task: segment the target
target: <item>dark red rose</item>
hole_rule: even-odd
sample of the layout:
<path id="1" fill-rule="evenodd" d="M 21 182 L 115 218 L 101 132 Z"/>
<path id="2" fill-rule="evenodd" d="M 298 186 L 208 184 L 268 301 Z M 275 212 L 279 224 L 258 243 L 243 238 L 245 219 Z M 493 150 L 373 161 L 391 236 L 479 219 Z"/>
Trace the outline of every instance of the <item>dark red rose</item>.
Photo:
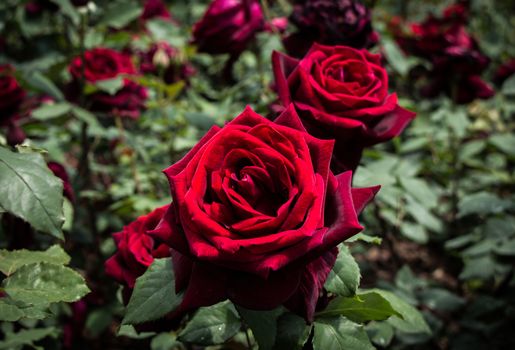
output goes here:
<path id="1" fill-rule="evenodd" d="M 366 51 L 343 46 L 324 46 L 315 44 L 302 60 L 298 60 L 277 52 L 272 53 L 272 61 L 278 95 L 283 108 L 293 103 L 298 111 L 304 125 L 313 136 L 328 139 L 336 139 L 332 166 L 334 171 L 351 170 L 355 169 L 359 162 L 363 148 L 388 140 L 398 135 L 414 117 L 415 113 L 405 110 L 398 105 L 397 95 L 388 93 L 388 74 L 381 64 L 381 57 Z"/>
<path id="2" fill-rule="evenodd" d="M 362 230 L 356 216 L 377 191 L 378 187 L 358 189 L 351 188 L 351 171 L 334 176 L 329 169 L 333 141 L 316 139 L 305 131 L 293 107 L 289 107 L 274 123 L 262 117 L 249 108 L 222 128 L 214 126 L 184 158 L 164 171 L 169 181 L 173 202 L 156 229 L 148 233 L 171 246 L 177 293 L 184 290 L 184 299 L 176 314 L 202 306 L 211 305 L 227 298 L 243 307 L 260 310 L 272 309 L 282 304 L 311 322 L 320 292 L 337 256 L 337 245 Z"/>
<path id="3" fill-rule="evenodd" d="M 19 109 L 26 95 L 25 91 L 19 84 L 14 75 L 14 68 L 9 65 L 0 65 L 0 126 L 9 124 L 19 111 Z"/>
<path id="4" fill-rule="evenodd" d="M 7 126 L 7 132 L 6 139 L 8 144 L 12 146 L 14 146 L 22 143 L 26 139 L 26 135 L 22 128 L 19 126 L 17 121 L 11 121 Z"/>
<path id="5" fill-rule="evenodd" d="M 158 18 L 168 20 L 172 20 L 171 14 L 167 8 L 165 3 L 161 0 L 146 0 L 144 6 L 143 11 L 140 17 L 143 21 Z"/>
<path id="6" fill-rule="evenodd" d="M 481 52 L 476 40 L 466 30 L 468 10 L 464 4 L 456 4 L 444 10 L 444 15 L 440 18 L 431 15 L 424 22 L 411 24 L 408 31 L 404 31 L 398 26 L 394 28 L 394 34 L 398 43 L 406 53 L 411 54 L 427 59 L 432 63 L 432 67 L 423 76 L 429 83 L 420 91 L 424 97 L 437 97 L 442 91 L 459 103 L 467 103 L 476 98 L 489 98 L 494 94 L 494 90 L 485 82 L 481 79 L 480 75 L 487 67 L 491 60 Z"/>
<path id="7" fill-rule="evenodd" d="M 503 84 L 505 80 L 506 80 L 514 74 L 515 74 L 515 58 L 513 58 L 499 66 L 495 73 L 493 80 L 499 86 Z"/>
<path id="8" fill-rule="evenodd" d="M 82 56 L 75 57 L 70 64 L 69 71 L 74 79 L 69 90 L 72 92 L 70 98 L 75 100 L 78 88 L 77 88 L 82 80 L 83 71 L 86 83 L 94 83 L 103 80 L 115 78 L 120 75 L 129 75 L 136 74 L 136 70 L 131 61 L 130 56 L 114 50 L 105 48 L 96 48 L 91 50 L 86 51 L 84 55 L 85 62 L 84 70 L 82 69 Z M 94 111 L 101 112 L 117 116 L 135 118 L 139 117 L 141 111 L 145 106 L 145 101 L 147 97 L 147 92 L 145 88 L 126 78 L 123 86 L 114 96 L 104 92 L 99 92 L 88 95 L 88 100 L 90 104 L 89 108 Z"/>
<path id="9" fill-rule="evenodd" d="M 68 174 L 66 170 L 63 165 L 57 162 L 52 161 L 47 163 L 48 168 L 52 171 L 55 176 L 59 178 L 63 181 L 63 190 L 64 196 L 73 202 L 74 200 L 74 194 Z"/>
<path id="10" fill-rule="evenodd" d="M 202 19 L 194 25 L 193 30 L 194 43 L 198 46 L 198 51 L 213 54 L 221 54 L 228 53 L 234 56 L 238 56 L 254 38 L 256 33 L 264 29 L 264 24 L 262 10 L 258 0 L 213 0 L 210 4 Z"/>
<path id="11" fill-rule="evenodd" d="M 299 30 L 283 40 L 289 54 L 295 57 L 302 57 L 307 53 L 313 43 L 318 43 L 328 45 L 341 45 L 350 46 L 356 48 L 367 48 L 372 46 L 378 42 L 378 34 L 373 31 L 371 23 L 371 15 L 369 9 L 360 2 L 355 0 L 297 0 L 294 5 L 293 12 L 289 19 Z"/>
<path id="12" fill-rule="evenodd" d="M 157 209 L 147 215 L 141 216 L 135 221 L 124 227 L 122 231 L 112 235 L 117 247 L 117 252 L 105 262 L 105 268 L 106 274 L 120 283 L 126 285 L 129 289 L 134 289 L 135 280 L 145 272 L 148 267 L 152 264 L 154 258 L 162 258 L 170 255 L 170 250 L 165 244 L 157 244 L 152 237 L 147 234 L 148 230 L 153 230 L 166 212 L 169 206 L 165 206 Z"/>
<path id="13" fill-rule="evenodd" d="M 137 50 L 136 53 L 140 60 L 139 65 L 141 74 L 150 74 L 160 76 L 162 73 L 162 77 L 165 83 L 170 84 L 174 83 L 180 80 L 188 81 L 191 76 L 195 74 L 195 68 L 188 62 L 184 62 L 181 58 L 178 50 L 165 42 L 159 42 L 152 45 L 147 51 Z"/>

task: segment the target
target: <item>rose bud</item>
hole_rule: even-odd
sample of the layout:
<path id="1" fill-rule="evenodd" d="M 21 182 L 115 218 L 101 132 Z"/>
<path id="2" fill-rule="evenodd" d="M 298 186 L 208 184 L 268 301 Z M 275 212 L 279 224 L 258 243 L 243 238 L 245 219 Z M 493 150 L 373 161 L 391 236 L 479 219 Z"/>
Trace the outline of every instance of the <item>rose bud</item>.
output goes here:
<path id="1" fill-rule="evenodd" d="M 154 258 L 166 257 L 170 255 L 170 250 L 166 245 L 157 243 L 152 237 L 147 234 L 148 231 L 154 229 L 169 207 L 165 206 L 157 209 L 147 215 L 142 216 L 133 222 L 123 228 L 121 232 L 113 234 L 113 238 L 117 248 L 117 252 L 105 262 L 105 268 L 106 274 L 130 289 L 134 289 L 135 280 L 145 272 L 148 267 L 152 264 Z"/>
<path id="2" fill-rule="evenodd" d="M 302 60 L 298 60 L 277 52 L 272 54 L 272 62 L 279 99 L 284 109 L 293 102 L 306 129 L 314 136 L 325 139 L 336 139 L 332 164 L 333 171 L 338 172 L 355 169 L 360 161 L 362 150 L 366 147 L 388 140 L 400 134 L 409 122 L 414 118 L 416 114 L 399 106 L 396 93 L 388 93 L 388 74 L 381 64 L 381 56 L 366 51 L 343 46 L 326 46 L 315 44 Z"/>
<path id="3" fill-rule="evenodd" d="M 160 76 L 160 71 L 159 67 L 163 69 L 162 76 L 165 83 L 170 84 L 182 80 L 187 82 L 191 76 L 195 74 L 195 70 L 190 63 L 181 59 L 179 50 L 171 46 L 165 42 L 160 42 L 153 44 L 147 51 L 137 50 L 134 52 L 139 58 L 139 62 L 140 72 L 144 74 L 148 74 Z"/>
<path id="4" fill-rule="evenodd" d="M 85 60 L 84 69 L 82 62 L 82 57 L 78 56 L 73 59 L 69 67 L 69 70 L 73 78 L 72 84 L 69 88 L 69 98 L 72 100 L 76 99 L 79 93 L 78 88 L 83 77 L 86 83 L 94 83 L 101 80 L 112 79 L 121 75 L 132 75 L 136 74 L 136 70 L 131 61 L 130 56 L 111 49 L 103 48 L 97 48 L 86 51 L 84 55 Z M 123 80 L 123 87 L 113 95 L 103 92 L 96 92 L 88 96 L 89 109 L 95 112 L 99 112 L 121 117 L 138 118 L 141 110 L 145 108 L 145 101 L 147 97 L 147 92 L 145 88 L 126 78 Z"/>
<path id="5" fill-rule="evenodd" d="M 288 108 L 273 122 L 257 114 L 247 107 L 240 115 L 223 127 L 214 126 L 185 157 L 164 171 L 169 181 L 173 201 L 155 230 L 148 233 L 171 246 L 171 250 L 177 293 L 183 292 L 182 304 L 172 313 L 177 316 L 202 306 L 212 305 L 228 298 L 235 304 L 254 310 L 270 310 L 282 305 L 312 322 L 317 301 L 338 254 L 337 245 L 362 230 L 357 217 L 379 188 L 351 188 L 352 172 L 346 172 L 336 176 L 328 170 L 334 141 L 315 138 L 306 132 L 293 107 Z"/>
<path id="6" fill-rule="evenodd" d="M 289 19 L 299 30 L 283 40 L 289 54 L 295 57 L 301 57 L 305 55 L 313 43 L 317 43 L 329 45 L 341 45 L 350 46 L 356 48 L 369 48 L 378 42 L 378 34 L 373 31 L 371 23 L 371 15 L 369 9 L 360 2 L 355 0 L 297 0 L 294 5 L 293 12 Z"/>
<path id="7" fill-rule="evenodd" d="M 264 24 L 262 10 L 258 0 L 213 0 L 201 20 L 194 25 L 193 30 L 193 41 L 198 46 L 198 51 L 213 54 L 221 54 L 228 53 L 236 57 L 243 52 L 258 32 L 264 29 Z"/>

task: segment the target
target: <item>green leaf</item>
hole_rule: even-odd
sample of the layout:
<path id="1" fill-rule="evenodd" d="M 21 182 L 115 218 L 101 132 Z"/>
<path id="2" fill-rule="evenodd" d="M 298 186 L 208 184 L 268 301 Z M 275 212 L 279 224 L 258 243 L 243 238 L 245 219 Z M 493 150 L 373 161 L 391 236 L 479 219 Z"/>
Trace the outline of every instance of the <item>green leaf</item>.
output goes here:
<path id="1" fill-rule="evenodd" d="M 250 328 L 259 346 L 259 350 L 268 350 L 272 349 L 276 341 L 277 329 L 277 320 L 284 311 L 281 307 L 270 311 L 261 311 L 249 310 L 237 305 L 235 305 L 241 317 Z"/>
<path id="2" fill-rule="evenodd" d="M 203 307 L 199 309 L 191 320 L 187 324 L 185 328 L 181 331 L 178 337 L 180 341 L 202 345 L 209 345 L 222 344 L 235 335 L 239 331 L 241 324 L 238 314 L 232 303 L 225 301 L 209 307 Z"/>
<path id="3" fill-rule="evenodd" d="M 418 202 L 423 204 L 427 208 L 433 208 L 437 206 L 438 202 L 438 198 L 434 190 L 431 189 L 426 182 L 416 178 L 404 177 L 400 177 L 399 179 L 402 187 L 415 198 Z"/>
<path id="4" fill-rule="evenodd" d="M 405 207 L 407 212 L 420 224 L 429 229 L 435 232 L 441 232 L 443 228 L 441 220 L 434 215 L 426 208 L 411 196 L 410 195 L 406 195 L 407 202 Z"/>
<path id="5" fill-rule="evenodd" d="M 427 243 L 429 238 L 427 232 L 423 226 L 421 225 L 408 222 L 404 221 L 400 227 L 400 230 L 403 236 L 417 243 L 422 244 Z"/>
<path id="6" fill-rule="evenodd" d="M 363 233 L 359 233 L 349 238 L 344 242 L 346 242 L 350 243 L 358 241 L 363 241 L 363 242 L 377 245 L 381 245 L 382 241 L 382 238 L 377 236 L 371 236 Z"/>
<path id="7" fill-rule="evenodd" d="M 4 299 L 7 299 L 4 297 L 0 299 L 0 321 L 14 322 L 17 321 L 24 316 L 24 312 L 21 310 L 15 305 L 6 302 Z"/>
<path id="8" fill-rule="evenodd" d="M 177 349 L 177 345 L 180 344 L 177 340 L 175 335 L 171 333 L 160 333 L 153 338 L 150 345 L 151 346 L 151 350 L 170 350 Z"/>
<path id="9" fill-rule="evenodd" d="M 60 9 L 61 12 L 70 18 L 75 26 L 79 25 L 80 21 L 80 16 L 76 9 L 74 5 L 71 4 L 70 0 L 50 0 L 55 4 L 59 5 Z"/>
<path id="10" fill-rule="evenodd" d="M 301 350 L 308 339 L 312 327 L 307 325 L 304 319 L 290 312 L 286 312 L 279 317 L 277 321 L 277 332 L 275 342 L 273 349 L 276 350 L 282 350 L 286 349 L 291 350 Z"/>
<path id="11" fill-rule="evenodd" d="M 28 222 L 36 229 L 60 239 L 64 239 L 61 228 L 64 222 L 63 207 L 63 182 L 49 170 L 40 154 L 21 154 L 12 152 L 0 147 L 0 206 L 12 214 L 21 218 Z"/>
<path id="12" fill-rule="evenodd" d="M 25 76 L 25 80 L 27 81 L 29 85 L 35 89 L 45 93 L 51 96 L 58 101 L 62 101 L 66 99 L 63 94 L 55 84 L 48 78 L 39 72 L 37 71 L 29 75 Z"/>
<path id="13" fill-rule="evenodd" d="M 434 310 L 438 310 L 448 312 L 453 312 L 463 307 L 465 303 L 464 299 L 456 295 L 445 289 L 437 288 L 431 288 L 429 289 L 425 289 L 420 292 L 420 297 L 424 305 Z"/>
<path id="14" fill-rule="evenodd" d="M 336 317 L 318 320 L 314 324 L 314 329 L 313 346 L 314 350 L 369 350 L 374 349 L 363 327 L 340 316 Z"/>
<path id="15" fill-rule="evenodd" d="M 382 41 L 384 52 L 389 63 L 400 75 L 405 76 L 408 72 L 411 67 L 411 65 L 407 58 L 402 51 L 394 41 L 386 38 Z"/>
<path id="16" fill-rule="evenodd" d="M 55 118 L 59 117 L 68 113 L 71 109 L 71 104 L 64 102 L 60 103 L 50 104 L 45 104 L 37 108 L 32 111 L 31 116 L 36 119 L 44 121 Z"/>
<path id="17" fill-rule="evenodd" d="M 504 82 L 502 86 L 502 93 L 505 95 L 509 95 L 514 96 L 515 94 L 515 75 L 513 75 L 510 77 L 505 81 Z"/>
<path id="18" fill-rule="evenodd" d="M 100 80 L 95 82 L 95 86 L 102 91 L 103 91 L 111 95 L 114 95 L 123 87 L 124 83 L 124 79 L 123 77 L 119 75 L 119 76 L 110 79 Z"/>
<path id="19" fill-rule="evenodd" d="M 112 27 L 116 29 L 121 29 L 126 26 L 131 22 L 139 17 L 142 12 L 142 7 L 135 1 L 114 1 L 109 3 L 101 19 L 99 24 L 108 26 Z"/>
<path id="20" fill-rule="evenodd" d="M 43 319 L 50 315 L 45 311 L 48 308 L 48 304 L 32 305 L 18 301 L 14 300 L 8 296 L 3 296 L 5 297 L 0 298 L 0 321 L 6 321 L 13 322 L 23 318 L 28 319 L 34 319 L 38 320 Z"/>
<path id="21" fill-rule="evenodd" d="M 15 349 L 20 348 L 24 345 L 30 346 L 34 347 L 34 342 L 41 340 L 49 336 L 56 338 L 59 333 L 57 329 L 53 327 L 48 328 L 30 329 L 21 330 L 16 333 L 7 333 L 5 336 L 5 340 L 0 341 L 0 349 Z"/>
<path id="22" fill-rule="evenodd" d="M 160 259 L 156 259 L 144 274 L 137 279 L 135 287 L 126 310 L 125 316 L 121 324 L 135 324 L 158 319 L 170 312 L 180 305 L 182 298 L 182 293 L 175 295 L 175 278 L 171 258 L 164 258 Z"/>
<path id="23" fill-rule="evenodd" d="M 400 314 L 402 318 L 395 316 L 393 316 L 386 321 L 400 331 L 408 333 L 432 333 L 422 315 L 418 310 L 401 299 L 391 292 L 377 289 L 372 289 L 368 292 L 375 292 L 379 294 L 388 301 L 393 309 Z"/>
<path id="24" fill-rule="evenodd" d="M 342 244 L 339 247 L 339 254 L 333 267 L 329 274 L 324 287 L 329 292 L 344 296 L 350 296 L 355 294 L 360 282 L 360 271 L 359 267 L 346 246 Z"/>
<path id="25" fill-rule="evenodd" d="M 365 326 L 365 328 L 370 339 L 373 343 L 385 349 L 391 342 L 394 336 L 394 328 L 389 324 L 385 322 L 372 322 Z"/>
<path id="26" fill-rule="evenodd" d="M 506 256 L 515 256 L 515 239 L 510 239 L 512 240 L 504 241 L 499 245 L 494 248 L 494 252 L 499 255 Z"/>
<path id="27" fill-rule="evenodd" d="M 60 265 L 66 265 L 69 263 L 70 259 L 69 255 L 58 245 L 54 245 L 45 251 L 32 251 L 24 249 L 12 251 L 4 250 L 0 250 L 0 271 L 9 276 L 22 266 L 25 265 L 41 262 L 45 262 Z"/>
<path id="28" fill-rule="evenodd" d="M 464 197 L 458 202 L 459 212 L 458 217 L 463 217 L 472 214 L 478 214 L 482 215 L 487 214 L 493 214 L 500 213 L 510 206 L 509 201 L 499 198 L 496 194 L 488 192 L 483 191 L 476 193 Z"/>
<path id="29" fill-rule="evenodd" d="M 491 137 L 489 140 L 490 143 L 497 148 L 508 155 L 515 156 L 515 135 L 511 134 L 499 134 Z"/>
<path id="30" fill-rule="evenodd" d="M 15 273 L 4 280 L 2 284 L 7 294 L 16 301 L 32 304 L 47 304 L 55 302 L 73 302 L 78 300 L 90 291 L 86 285 L 82 276 L 70 268 L 45 262 L 41 262 L 22 266 Z"/>
<path id="31" fill-rule="evenodd" d="M 399 313 L 394 310 L 388 301 L 379 294 L 375 292 L 369 292 L 371 293 L 360 294 L 353 297 L 338 297 L 332 300 L 325 309 L 316 314 L 317 320 L 321 318 L 339 316 L 339 315 L 344 316 L 348 319 L 357 323 L 362 323 L 373 320 L 378 321 L 384 320 L 394 315 L 402 317 Z"/>

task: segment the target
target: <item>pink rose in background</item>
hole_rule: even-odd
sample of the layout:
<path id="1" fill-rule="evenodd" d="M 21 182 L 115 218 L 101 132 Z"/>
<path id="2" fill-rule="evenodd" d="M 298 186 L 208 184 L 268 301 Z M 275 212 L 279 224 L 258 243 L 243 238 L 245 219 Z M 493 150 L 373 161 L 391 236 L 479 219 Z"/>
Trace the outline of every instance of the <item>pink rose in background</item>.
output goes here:
<path id="1" fill-rule="evenodd" d="M 279 101 L 285 109 L 292 102 L 299 114 L 306 129 L 314 136 L 325 139 L 336 139 L 332 165 L 333 171 L 338 172 L 355 169 L 359 163 L 363 148 L 388 140 L 400 134 L 409 122 L 414 118 L 416 114 L 399 106 L 397 95 L 388 93 L 388 74 L 381 64 L 381 57 L 366 51 L 343 46 L 326 46 L 315 44 L 303 59 L 299 60 L 277 52 L 273 52 L 272 61 Z"/>

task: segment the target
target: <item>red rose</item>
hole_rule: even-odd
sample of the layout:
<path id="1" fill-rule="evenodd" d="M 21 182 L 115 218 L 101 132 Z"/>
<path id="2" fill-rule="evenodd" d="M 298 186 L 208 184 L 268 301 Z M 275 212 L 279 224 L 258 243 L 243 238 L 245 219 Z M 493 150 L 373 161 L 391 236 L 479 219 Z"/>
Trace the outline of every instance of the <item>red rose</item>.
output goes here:
<path id="1" fill-rule="evenodd" d="M 260 116 L 248 108 L 240 115 L 222 128 L 214 126 L 184 158 L 164 171 L 168 178 L 173 201 L 164 217 L 151 235 L 165 242 L 171 247 L 177 292 L 184 291 L 184 299 L 177 313 L 216 303 L 227 298 L 237 304 L 250 309 L 272 309 L 282 305 L 312 321 L 316 303 L 328 274 L 335 262 L 338 244 L 362 230 L 356 216 L 379 188 L 351 189 L 351 171 L 335 176 L 328 170 L 334 141 L 317 139 L 306 133 L 293 107 L 285 110 L 275 123 Z"/>
<path id="2" fill-rule="evenodd" d="M 312 44 L 316 42 L 321 44 L 330 45 L 344 45 L 356 48 L 367 48 L 372 46 L 378 42 L 378 34 L 373 31 L 371 23 L 371 14 L 368 8 L 359 1 L 353 0 L 295 0 L 292 14 L 289 19 L 299 29 L 283 41 L 289 54 L 295 57 L 303 57 L 309 50 Z"/>
<path id="3" fill-rule="evenodd" d="M 55 176 L 59 178 L 63 181 L 63 190 L 64 196 L 73 202 L 74 200 L 74 194 L 73 189 L 71 185 L 69 177 L 67 172 L 63 165 L 57 162 L 48 162 L 47 164 L 48 168 L 52 171 Z"/>
<path id="4" fill-rule="evenodd" d="M 359 50 L 343 46 L 324 46 L 315 44 L 301 61 L 277 52 L 273 52 L 272 61 L 278 94 L 283 106 L 294 104 L 305 126 L 315 137 L 336 140 L 332 167 L 336 171 L 355 169 L 359 162 L 363 148 L 388 140 L 398 135 L 416 114 L 398 106 L 396 93 L 388 94 L 388 76 L 386 71 L 381 65 L 379 55 L 372 54 L 365 50 Z"/>
<path id="5" fill-rule="evenodd" d="M 0 125 L 7 125 L 13 118 L 17 114 L 26 94 L 23 88 L 19 84 L 14 76 L 14 68 L 9 65 L 0 65 Z"/>
<path id="6" fill-rule="evenodd" d="M 147 215 L 141 216 L 135 221 L 124 227 L 122 231 L 114 234 L 113 235 L 118 251 L 110 258 L 106 261 L 105 266 L 106 274 L 130 288 L 134 288 L 135 280 L 144 273 L 151 264 L 155 258 L 170 256 L 169 249 L 166 245 L 155 243 L 153 238 L 147 234 L 147 231 L 154 229 L 159 221 L 167 210 L 169 206 L 165 206 L 157 209 Z"/>
<path id="7" fill-rule="evenodd" d="M 172 17 L 164 2 L 160 0 L 146 0 L 144 5 L 143 12 L 140 17 L 142 21 L 158 18 L 166 20 L 172 20 Z"/>
<path id="8" fill-rule="evenodd" d="M 515 74 L 515 58 L 512 58 L 504 63 L 498 67 L 495 73 L 493 80 L 496 84 L 501 85 L 503 84 L 505 80 L 506 80 L 514 74 Z"/>
<path id="9" fill-rule="evenodd" d="M 219 54 L 228 53 L 234 56 L 238 56 L 255 36 L 257 32 L 264 29 L 264 24 L 262 11 L 258 0 L 213 0 L 202 19 L 194 25 L 193 30 L 194 43 L 198 46 L 198 51 L 213 54 Z"/>
<path id="10" fill-rule="evenodd" d="M 444 92 L 458 103 L 467 103 L 476 98 L 490 98 L 494 93 L 492 87 L 481 79 L 481 74 L 487 67 L 490 61 L 481 51 L 477 42 L 466 30 L 466 25 L 468 13 L 468 8 L 463 4 L 455 4 L 444 10 L 444 15 L 440 18 L 429 16 L 424 22 L 411 24 L 407 32 L 403 31 L 399 23 L 393 27 L 394 34 L 398 43 L 406 53 L 411 54 L 427 59 L 432 63 L 432 67 L 422 75 L 429 82 L 421 89 L 421 94 L 426 97 L 435 97 Z"/>
<path id="11" fill-rule="evenodd" d="M 136 70 L 129 56 L 114 50 L 105 48 L 96 48 L 85 52 L 84 56 L 85 60 L 84 70 L 82 63 L 82 56 L 75 57 L 70 65 L 69 70 L 74 80 L 70 89 L 72 95 L 76 95 L 77 86 L 82 79 L 83 74 L 86 82 L 93 83 L 103 80 L 115 78 L 120 75 L 125 75 L 136 74 Z M 102 92 L 94 93 L 88 96 L 89 108 L 94 111 L 101 112 L 123 117 L 137 118 L 144 107 L 147 96 L 147 92 L 145 88 L 125 78 L 123 87 L 114 95 Z M 77 96 L 71 96 L 73 100 Z"/>

